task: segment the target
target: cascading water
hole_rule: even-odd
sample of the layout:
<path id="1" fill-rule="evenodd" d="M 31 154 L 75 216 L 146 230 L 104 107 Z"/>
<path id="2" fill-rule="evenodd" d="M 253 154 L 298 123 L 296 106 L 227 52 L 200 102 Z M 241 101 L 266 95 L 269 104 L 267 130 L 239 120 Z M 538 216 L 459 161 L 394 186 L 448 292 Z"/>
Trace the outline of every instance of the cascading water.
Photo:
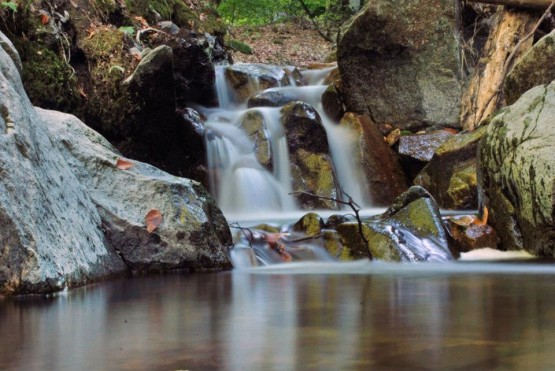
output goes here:
<path id="1" fill-rule="evenodd" d="M 216 66 L 216 86 L 219 102 L 219 108 L 202 110 L 207 117 L 206 126 L 207 130 L 206 143 L 210 173 L 211 190 L 225 214 L 233 219 L 236 215 L 273 213 L 273 214 L 299 209 L 291 195 L 291 181 L 290 162 L 286 138 L 280 119 L 280 108 L 268 107 L 247 108 L 246 101 L 239 98 L 226 77 L 227 66 Z M 303 101 L 311 105 L 318 111 L 327 135 L 331 155 L 340 189 L 346 192 L 359 203 L 366 204 L 365 181 L 353 167 L 352 155 L 349 150 L 354 147 L 356 138 L 347 128 L 340 127 L 328 117 L 324 111 L 321 98 L 327 86 L 322 83 L 332 68 L 304 71 L 302 76 L 307 86 L 297 86 L 293 73 L 293 68 L 285 67 L 280 69 L 287 74 L 285 78 L 276 77 L 277 86 L 264 90 L 279 92 L 293 99 Z M 271 166 L 264 166 L 257 157 L 257 146 L 253 137 L 247 133 L 244 127 L 245 118 L 255 113 L 262 116 L 263 131 L 269 139 L 272 162 Z M 247 90 L 253 93 L 260 92 L 265 83 L 255 74 L 248 74 Z M 245 70 L 268 67 L 255 65 L 240 66 Z"/>

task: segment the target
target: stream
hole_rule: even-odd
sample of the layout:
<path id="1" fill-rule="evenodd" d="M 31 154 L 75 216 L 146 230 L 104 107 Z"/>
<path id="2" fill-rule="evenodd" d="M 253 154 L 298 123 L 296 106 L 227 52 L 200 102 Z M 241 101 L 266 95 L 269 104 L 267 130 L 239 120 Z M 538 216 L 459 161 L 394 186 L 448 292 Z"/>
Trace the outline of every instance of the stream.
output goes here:
<path id="1" fill-rule="evenodd" d="M 552 350 L 555 345 L 555 327 L 554 266 L 538 262 L 520 261 L 509 263 L 468 262 L 438 264 L 393 264 L 362 262 L 338 264 L 314 264 L 275 266 L 271 270 L 258 269 L 253 272 L 238 271 L 218 273 L 175 274 L 129 277 L 76 289 L 47 298 L 31 297 L 12 298 L 0 305 L 0 370 L 338 370 L 555 370 Z"/>
<path id="2" fill-rule="evenodd" d="M 462 260 L 442 263 L 388 263 L 364 260 L 339 263 L 325 253 L 313 262 L 301 261 L 283 265 L 278 258 L 266 265 L 251 253 L 241 255 L 241 269 L 225 272 L 188 273 L 178 272 L 161 275 L 132 275 L 47 296 L 28 296 L 9 298 L 0 303 L 0 370 L 338 370 L 553 370 L 555 366 L 552 350 L 555 346 L 555 266 L 533 259 L 525 254 L 469 253 Z M 278 107 L 250 108 L 231 93 L 225 81 L 224 67 L 217 67 L 217 84 L 220 106 L 216 108 L 199 108 L 207 118 L 206 142 L 212 192 L 228 219 L 250 225 L 263 222 L 279 224 L 296 220 L 305 213 L 289 194 L 292 190 L 290 163 Z M 320 97 L 325 89 L 322 81 L 328 71 L 305 71 L 303 77 L 308 85 L 298 87 L 291 77 L 288 84 L 271 87 L 269 91 L 301 98 L 316 108 L 326 129 L 331 154 L 340 189 L 346 191 L 364 207 L 367 215 L 379 213 L 364 196 L 367 185 L 357 178 L 348 149 L 355 145 L 352 135 L 332 122 L 322 110 Z M 243 127 L 244 116 L 253 111 L 259 112 L 265 121 L 264 131 L 272 151 L 272 166 L 263 166 L 255 153 L 255 145 Z M 251 79 L 249 83 L 259 89 L 263 80 Z M 320 215 L 328 216 L 335 211 L 327 210 Z"/>

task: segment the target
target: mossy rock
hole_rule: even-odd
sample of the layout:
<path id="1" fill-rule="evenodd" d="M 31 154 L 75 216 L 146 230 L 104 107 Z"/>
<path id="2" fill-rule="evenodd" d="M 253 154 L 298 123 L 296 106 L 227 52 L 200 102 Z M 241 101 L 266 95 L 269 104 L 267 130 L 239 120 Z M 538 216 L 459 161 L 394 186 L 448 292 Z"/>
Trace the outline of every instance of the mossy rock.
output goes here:
<path id="1" fill-rule="evenodd" d="M 249 55 L 253 55 L 253 51 L 251 47 L 247 44 L 241 41 L 233 39 L 231 39 L 227 41 L 226 46 L 227 46 L 243 54 Z"/>
<path id="2" fill-rule="evenodd" d="M 342 223 L 336 228 L 344 248 L 349 251 L 342 253 L 347 260 L 351 260 L 364 258 L 368 258 L 370 253 L 374 259 L 385 261 L 400 262 L 401 258 L 394 238 L 392 238 L 391 234 L 379 229 L 372 225 L 362 224 L 362 231 L 365 238 L 368 242 L 368 246 L 364 241 L 360 235 L 358 223 L 354 222 Z"/>
<path id="3" fill-rule="evenodd" d="M 27 93 L 34 105 L 46 108 L 68 112 L 72 112 L 76 110 L 81 100 L 78 90 L 74 71 L 71 67 L 59 54 L 37 42 L 27 41 L 29 42 L 22 42 L 17 45 L 23 64 L 22 80 Z"/>
<path id="4" fill-rule="evenodd" d="M 351 254 L 349 249 L 344 247 L 340 236 L 338 232 L 334 230 L 324 230 L 323 233 L 324 247 L 328 252 L 331 255 L 341 261 L 346 261 L 355 260 Z"/>
<path id="5" fill-rule="evenodd" d="M 299 219 L 292 227 L 293 231 L 300 232 L 308 236 L 314 236 L 320 234 L 321 230 L 322 222 L 321 218 L 318 214 L 314 213 L 308 213 Z"/>

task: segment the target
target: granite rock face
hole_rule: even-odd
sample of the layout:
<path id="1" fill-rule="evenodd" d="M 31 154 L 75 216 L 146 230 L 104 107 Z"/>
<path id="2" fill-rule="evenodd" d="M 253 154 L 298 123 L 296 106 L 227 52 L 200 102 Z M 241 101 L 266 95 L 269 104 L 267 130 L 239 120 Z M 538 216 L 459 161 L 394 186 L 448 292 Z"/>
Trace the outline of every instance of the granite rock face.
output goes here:
<path id="1" fill-rule="evenodd" d="M 0 255 L 0 295 L 10 294 L 53 291 L 80 284 L 122 271 L 126 268 L 120 257 L 105 245 L 106 241 L 101 229 L 101 218 L 86 188 L 82 185 L 61 153 L 52 143 L 45 123 L 40 120 L 23 89 L 18 70 L 3 45 L 0 51 Z"/>
<path id="2" fill-rule="evenodd" d="M 43 293 L 80 285 L 131 269 L 152 270 L 183 268 L 221 268 L 229 266 L 224 248 L 231 240 L 227 223 L 211 198 L 200 184 L 186 179 L 174 177 L 147 164 L 126 160 L 118 165 L 121 155 L 102 137 L 73 116 L 53 111 L 46 111 L 32 106 L 23 88 L 17 66 L 12 59 L 15 51 L 5 52 L 6 43 L 0 43 L 0 289 L 0 296 L 24 293 Z M 148 231 L 145 216 L 152 209 L 160 210 L 162 218 L 154 230 Z"/>
<path id="3" fill-rule="evenodd" d="M 108 246 L 117 252 L 131 269 L 145 270 L 225 268 L 229 264 L 223 247 L 231 244 L 231 237 L 225 219 L 210 196 L 198 182 L 170 175 L 148 164 L 125 159 L 101 136 L 72 115 L 36 108 L 39 115 L 46 123 L 52 139 L 62 153 L 65 160 L 88 191 L 100 215 Z M 162 223 L 150 233 L 146 227 L 145 217 L 153 208 L 162 214 Z M 132 165 L 127 169 L 116 166 L 118 159 L 128 162 Z"/>
<path id="4" fill-rule="evenodd" d="M 459 112 L 461 91 L 459 49 L 457 35 L 457 2 L 445 0 L 370 0 L 340 31 L 337 55 L 345 103 L 347 111 L 369 115 L 376 124 L 391 123 L 395 128 L 412 129 L 438 125 L 459 127 Z"/>
<path id="5" fill-rule="evenodd" d="M 554 200 L 555 178 L 555 110 L 555 81 L 548 85 L 540 85 L 523 94 L 514 104 L 501 110 L 489 123 L 486 134 L 480 144 L 479 156 L 480 184 L 484 192 L 484 201 L 490 212 L 490 221 L 500 238 L 505 249 L 519 249 L 524 248 L 535 255 L 551 257 L 555 256 L 555 213 Z"/>

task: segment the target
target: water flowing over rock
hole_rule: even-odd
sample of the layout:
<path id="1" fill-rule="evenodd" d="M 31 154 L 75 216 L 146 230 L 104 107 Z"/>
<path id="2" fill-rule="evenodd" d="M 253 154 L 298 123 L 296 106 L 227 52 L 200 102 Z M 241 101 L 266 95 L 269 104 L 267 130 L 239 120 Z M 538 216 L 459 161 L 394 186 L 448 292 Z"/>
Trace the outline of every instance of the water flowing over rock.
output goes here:
<path id="1" fill-rule="evenodd" d="M 273 167 L 272 149 L 271 140 L 268 135 L 264 117 L 259 111 L 248 111 L 243 117 L 241 127 L 245 132 L 253 141 L 255 145 L 256 158 L 260 164 L 271 171 Z"/>
<path id="2" fill-rule="evenodd" d="M 485 133 L 487 127 L 482 127 L 470 132 L 461 132 L 451 137 L 436 150 L 432 159 L 414 180 L 415 184 L 424 187 L 434 196 L 441 207 L 451 209 L 476 209 L 478 205 L 477 176 L 477 152 L 478 144 Z"/>
<path id="3" fill-rule="evenodd" d="M 256 64 L 236 64 L 225 68 L 225 76 L 229 84 L 232 88 L 235 94 L 235 101 L 242 102 L 258 91 L 274 87 L 289 85 L 289 76 L 283 68 L 275 66 Z"/>
<path id="4" fill-rule="evenodd" d="M 106 247 L 104 235 L 101 230 L 101 220 L 87 189 L 81 184 L 60 152 L 52 144 L 45 123 L 38 118 L 24 91 L 16 66 L 2 45 L 0 52 L 0 104 L 1 108 L 0 129 L 0 275 L 0 295 L 5 294 L 52 291 L 98 279 L 125 270 L 125 265 L 115 252 Z"/>
<path id="5" fill-rule="evenodd" d="M 306 192 L 329 198 L 339 198 L 335 182 L 334 169 L 329 153 L 327 136 L 318 113 L 312 106 L 302 102 L 293 102 L 282 108 L 282 122 L 286 136 L 292 165 L 293 191 L 300 192 Z M 298 195 L 297 199 L 299 203 L 311 208 L 329 208 L 333 209 L 337 207 L 334 201 Z"/>
<path id="6" fill-rule="evenodd" d="M 505 99 L 508 105 L 512 104 L 525 92 L 535 86 L 539 85 L 548 84 L 555 79 L 555 29 L 537 42 L 525 55 L 520 58 L 507 76 L 504 89 Z"/>
<path id="7" fill-rule="evenodd" d="M 481 185 L 484 191 L 485 203 L 490 210 L 491 222 L 506 249 L 520 249 L 524 248 L 535 255 L 555 257 L 555 229 L 553 192 L 555 184 L 555 155 L 554 149 L 555 127 L 553 119 L 555 115 L 555 81 L 547 85 L 537 86 L 525 93 L 512 105 L 500 111 L 489 123 L 486 134 L 481 142 L 479 154 Z"/>
<path id="8" fill-rule="evenodd" d="M 381 133 L 367 116 L 362 116 L 351 113 L 347 113 L 340 122 L 340 126 L 349 128 L 355 132 L 358 137 L 358 144 L 353 155 L 352 161 L 357 162 L 361 167 L 363 174 L 358 174 L 366 179 L 368 186 L 364 193 L 370 195 L 372 204 L 384 206 L 389 204 L 400 194 L 407 189 L 407 180 L 402 170 L 394 153 L 387 145 Z"/>
<path id="9" fill-rule="evenodd" d="M 461 89 L 459 51 L 457 37 L 457 5 L 454 1 L 414 0 L 395 2 L 384 0 L 370 0 L 342 29 L 339 37 L 337 54 L 342 83 L 342 90 L 348 111 L 369 115 L 376 124 L 391 123 L 397 128 L 417 128 L 436 125 L 458 126 Z"/>

